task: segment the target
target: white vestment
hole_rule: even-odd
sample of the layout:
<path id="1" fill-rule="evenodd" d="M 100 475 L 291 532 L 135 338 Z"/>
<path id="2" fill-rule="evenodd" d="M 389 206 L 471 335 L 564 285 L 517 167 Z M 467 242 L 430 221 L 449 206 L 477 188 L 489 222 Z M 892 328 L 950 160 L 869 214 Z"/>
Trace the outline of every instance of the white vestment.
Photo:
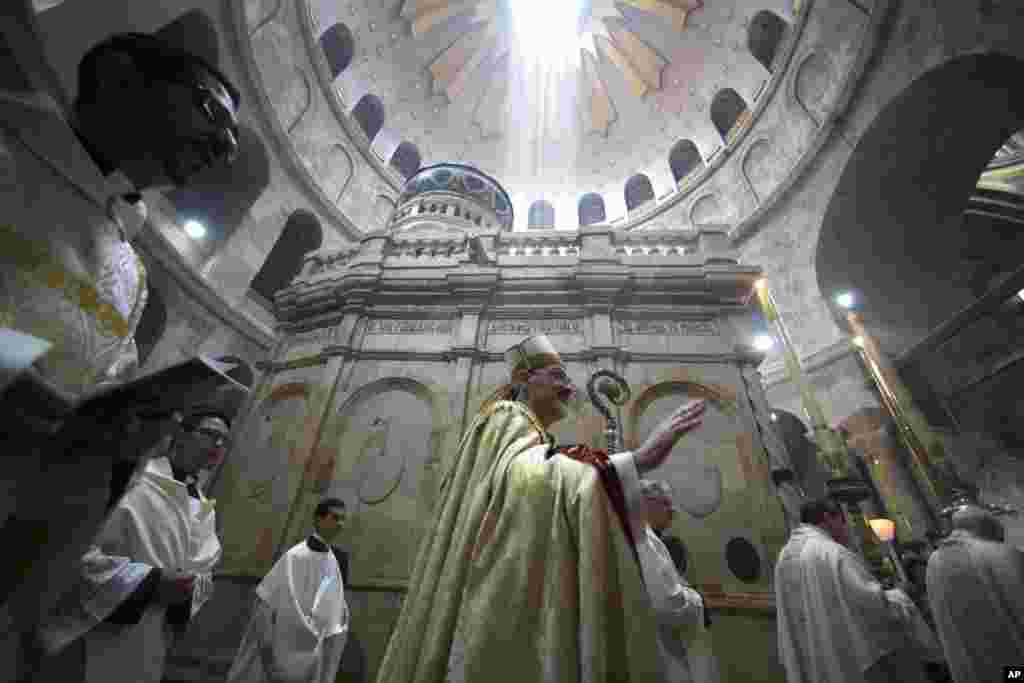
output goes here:
<path id="1" fill-rule="evenodd" d="M 943 541 L 929 559 L 927 571 L 927 590 L 939 637 L 954 679 L 958 683 L 972 683 L 976 681 L 1000 680 L 1003 665 L 1024 665 L 1024 552 L 1011 545 L 980 539 L 965 530 L 955 530 Z"/>
<path id="2" fill-rule="evenodd" d="M 871 574 L 861 559 L 816 526 L 801 523 L 793 532 L 780 554 L 775 570 L 775 587 L 779 649 L 789 683 L 860 683 L 879 680 L 924 681 L 924 660 L 935 658 L 934 644 L 928 643 L 929 631 L 913 602 L 901 590 L 884 588 Z"/>
<path id="3" fill-rule="evenodd" d="M 257 596 L 254 613 L 228 676 L 228 683 L 334 683 L 348 635 L 349 615 L 339 566 L 332 552 L 326 546 L 323 551 L 311 549 L 310 541 L 304 541 L 290 548 L 278 561 L 256 589 Z"/>
<path id="4" fill-rule="evenodd" d="M 221 547 L 216 534 L 214 502 L 200 495 L 200 499 L 190 498 L 186 486 L 173 478 L 170 462 L 164 456 L 150 460 L 111 513 L 93 547 L 82 557 L 79 581 L 59 602 L 54 614 L 40 630 L 40 639 L 48 650 L 57 651 L 78 637 L 84 637 L 86 666 L 83 678 L 87 683 L 130 681 L 134 683 L 159 683 L 163 673 L 165 657 L 175 634 L 165 619 L 167 608 L 162 604 L 149 603 L 137 624 L 122 625 L 104 622 L 134 592 L 155 567 L 172 574 L 197 574 L 190 610 L 192 617 L 212 595 L 212 570 L 221 557 Z"/>
<path id="5" fill-rule="evenodd" d="M 682 626 L 691 632 L 703 628 L 704 616 L 703 600 L 699 593 L 689 587 L 684 578 L 680 576 L 668 549 L 649 525 L 644 525 L 643 535 L 637 538 L 637 549 L 645 585 L 657 618 L 659 633 L 659 646 L 666 669 L 668 683 L 689 683 L 693 681 L 708 683 L 706 666 L 695 666 L 692 673 L 686 646 L 683 642 Z"/>

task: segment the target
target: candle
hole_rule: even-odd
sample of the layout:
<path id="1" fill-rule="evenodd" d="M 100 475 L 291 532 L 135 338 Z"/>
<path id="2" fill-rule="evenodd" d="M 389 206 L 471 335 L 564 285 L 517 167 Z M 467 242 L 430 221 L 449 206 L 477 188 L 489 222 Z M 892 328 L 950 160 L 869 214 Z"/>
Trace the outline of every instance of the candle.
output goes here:
<path id="1" fill-rule="evenodd" d="M 869 521 L 870 527 L 880 541 L 886 543 L 892 542 L 895 537 L 895 525 L 892 520 L 877 518 Z"/>

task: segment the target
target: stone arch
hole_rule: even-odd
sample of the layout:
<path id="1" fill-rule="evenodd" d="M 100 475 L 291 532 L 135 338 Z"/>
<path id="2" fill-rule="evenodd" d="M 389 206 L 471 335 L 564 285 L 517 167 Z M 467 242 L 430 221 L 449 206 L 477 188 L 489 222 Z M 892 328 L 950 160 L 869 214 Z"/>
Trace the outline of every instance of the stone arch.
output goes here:
<path id="1" fill-rule="evenodd" d="M 669 164 L 674 180 L 678 184 L 699 169 L 703 168 L 704 162 L 696 145 L 692 140 L 684 139 L 675 143 L 669 152 Z"/>
<path id="2" fill-rule="evenodd" d="M 442 458 L 452 426 L 447 399 L 429 379 L 391 376 L 374 380 L 352 392 L 338 407 L 333 442 L 322 446 L 335 449 L 337 454 L 329 481 L 325 482 L 323 494 L 343 498 L 353 512 L 353 532 L 351 542 L 354 583 L 398 582 L 407 579 L 420 537 L 430 516 L 440 479 Z M 402 541 L 382 547 L 379 540 L 382 535 Z"/>
<path id="3" fill-rule="evenodd" d="M 137 349 L 138 367 L 142 368 L 165 332 L 168 318 L 166 305 L 161 291 L 150 283 L 148 287 L 148 294 L 146 304 L 139 321 L 134 337 Z"/>
<path id="4" fill-rule="evenodd" d="M 345 23 L 340 22 L 333 25 L 324 32 L 319 39 L 319 43 L 327 63 L 332 80 L 336 78 L 350 65 L 355 52 L 354 38 L 351 31 Z"/>
<path id="5" fill-rule="evenodd" d="M 729 220 L 726 209 L 715 194 L 705 194 L 696 200 L 691 207 L 689 214 L 690 222 L 695 228 L 723 226 L 728 224 Z"/>
<path id="6" fill-rule="evenodd" d="M 405 180 L 411 178 L 421 168 L 421 155 L 416 145 L 408 141 L 404 141 L 398 145 L 393 153 L 389 162 L 389 165 L 400 173 Z"/>
<path id="7" fill-rule="evenodd" d="M 299 77 L 298 80 L 302 85 L 302 103 L 297 112 L 293 116 L 292 121 L 288 123 L 286 129 L 289 134 L 293 132 L 313 108 L 313 89 L 309 74 L 303 69 L 299 67 L 295 67 L 295 71 Z M 283 97 L 275 99 L 275 104 L 281 104 L 289 102 L 291 98 Z"/>
<path id="8" fill-rule="evenodd" d="M 710 434 L 720 436 L 722 429 L 706 431 L 710 439 L 706 443 L 698 432 L 685 436 L 676 447 L 679 451 L 659 470 L 658 477 L 666 479 L 679 494 L 677 501 L 691 516 L 698 518 L 708 517 L 720 507 L 723 495 L 723 475 L 720 465 L 712 459 L 716 451 Z M 731 431 L 736 431 L 735 390 L 727 385 L 713 385 L 691 380 L 670 379 L 645 388 L 624 407 L 626 443 L 631 447 L 641 442 L 642 426 L 649 428 L 658 420 L 663 419 L 678 401 L 660 401 L 680 394 L 707 400 L 709 405 L 705 412 L 705 422 L 731 426 Z M 653 409 L 658 402 L 658 410 Z"/>
<path id="9" fill-rule="evenodd" d="M 330 148 L 324 160 L 333 158 L 334 162 L 327 165 L 326 172 L 322 174 L 324 190 L 328 197 L 332 197 L 336 205 L 340 201 L 348 187 L 354 174 L 354 165 L 351 154 L 343 144 L 336 142 Z"/>
<path id="10" fill-rule="evenodd" d="M 392 197 L 382 194 L 378 194 L 375 199 L 374 208 L 374 217 L 378 224 L 378 229 L 383 228 L 387 225 L 390 218 L 395 208 L 395 201 Z"/>
<path id="11" fill-rule="evenodd" d="M 629 178 L 626 183 L 624 189 L 624 195 L 627 211 L 631 211 L 655 199 L 655 195 L 651 181 L 645 174 L 639 173 Z"/>
<path id="12" fill-rule="evenodd" d="M 744 99 L 733 88 L 725 88 L 716 93 L 710 107 L 710 116 L 714 126 L 727 145 L 735 138 L 737 133 L 750 119 L 750 111 Z"/>
<path id="13" fill-rule="evenodd" d="M 794 98 L 798 105 L 817 127 L 821 126 L 827 117 L 828 113 L 828 96 L 833 87 L 833 71 L 830 59 L 821 51 L 815 50 L 804 56 L 797 66 L 793 80 Z"/>
<path id="14" fill-rule="evenodd" d="M 265 300 L 272 302 L 277 291 L 286 287 L 301 270 L 304 257 L 307 253 L 319 248 L 323 239 L 323 234 L 319 219 L 309 211 L 299 209 L 292 213 L 252 282 L 249 287 Z"/>
<path id="15" fill-rule="evenodd" d="M 742 166 L 742 171 L 747 182 L 755 197 L 755 201 L 759 204 L 783 181 L 784 171 L 779 171 L 779 160 L 773 152 L 772 145 L 765 139 L 759 139 L 750 146 L 744 156 Z M 770 163 L 773 159 L 777 162 L 774 165 Z"/>
<path id="16" fill-rule="evenodd" d="M 822 296 L 831 300 L 841 290 L 857 291 L 865 324 L 886 352 L 897 356 L 975 300 L 968 278 L 949 277 L 954 273 L 969 274 L 963 255 L 970 252 L 973 269 L 997 262 L 1007 253 L 1019 253 L 1005 238 L 998 240 L 982 231 L 964 230 L 964 214 L 976 189 L 979 176 L 1005 141 L 1024 126 L 1024 93 L 1017 85 L 1024 61 L 1000 54 L 975 54 L 954 58 L 926 72 L 888 102 L 861 135 L 840 177 L 824 214 L 815 254 L 816 279 Z"/>
<path id="17" fill-rule="evenodd" d="M 254 130 L 244 125 L 239 127 L 239 156 L 232 165 L 218 164 L 204 170 L 190 179 L 187 185 L 168 191 L 165 195 L 183 221 L 196 220 L 206 228 L 206 236 L 195 243 L 204 259 L 214 256 L 248 218 L 250 209 L 270 185 L 270 159 L 262 140 Z"/>
<path id="18" fill-rule="evenodd" d="M 773 64 L 779 48 L 785 36 L 788 26 L 787 22 L 775 13 L 769 10 L 763 10 L 754 15 L 749 24 L 747 39 L 747 46 L 751 54 L 769 72 L 773 72 Z"/>
<path id="19" fill-rule="evenodd" d="M 528 228 L 533 229 L 553 229 L 555 226 L 555 208 L 551 203 L 545 200 L 536 200 L 530 206 L 528 212 Z"/>
<path id="20" fill-rule="evenodd" d="M 383 126 L 385 119 L 385 112 L 383 104 L 378 96 L 371 94 L 365 94 L 358 102 L 353 110 L 352 115 L 370 142 L 372 142 Z"/>
<path id="21" fill-rule="evenodd" d="M 602 195 L 595 193 L 587 193 L 580 198 L 578 205 L 578 215 L 579 225 L 582 227 L 601 223 L 606 220 L 606 214 L 605 205 Z"/>

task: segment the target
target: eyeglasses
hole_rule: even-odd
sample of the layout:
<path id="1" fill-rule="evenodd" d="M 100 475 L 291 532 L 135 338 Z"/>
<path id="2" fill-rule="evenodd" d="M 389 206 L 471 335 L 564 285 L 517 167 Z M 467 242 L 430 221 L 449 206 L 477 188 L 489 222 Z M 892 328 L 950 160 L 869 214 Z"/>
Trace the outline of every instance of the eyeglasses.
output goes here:
<path id="1" fill-rule="evenodd" d="M 205 428 L 197 428 L 193 432 L 203 436 L 210 440 L 214 445 L 218 447 L 222 446 L 226 447 L 230 442 L 230 437 L 222 432 L 213 429 Z"/>

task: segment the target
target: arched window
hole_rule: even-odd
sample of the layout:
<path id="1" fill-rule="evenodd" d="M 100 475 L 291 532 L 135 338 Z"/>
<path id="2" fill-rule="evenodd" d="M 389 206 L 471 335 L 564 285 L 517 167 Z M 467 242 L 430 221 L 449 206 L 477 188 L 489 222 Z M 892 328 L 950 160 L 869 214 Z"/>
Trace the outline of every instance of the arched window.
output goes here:
<path id="1" fill-rule="evenodd" d="M 690 140 L 680 140 L 671 148 L 669 156 L 669 163 L 674 179 L 677 184 L 696 170 L 702 167 L 704 163 L 699 151 L 695 144 Z"/>
<path id="2" fill-rule="evenodd" d="M 389 164 L 395 169 L 407 180 L 415 174 L 419 169 L 421 165 L 421 157 L 418 148 L 412 143 L 404 140 L 395 150 L 390 160 Z"/>
<path id="3" fill-rule="evenodd" d="M 736 91 L 730 88 L 726 88 L 717 93 L 711 103 L 710 113 L 713 124 L 727 144 L 731 141 L 735 134 L 750 117 L 750 113 L 744 100 Z"/>
<path id="4" fill-rule="evenodd" d="M 134 335 L 138 357 L 138 367 L 143 367 L 165 331 L 167 322 L 167 310 L 160 290 L 149 284 L 147 300 Z"/>
<path id="5" fill-rule="evenodd" d="M 385 116 L 383 104 L 379 98 L 372 94 L 366 94 L 359 101 L 353 111 L 353 116 L 370 141 L 373 141 L 383 125 Z"/>
<path id="6" fill-rule="evenodd" d="M 329 67 L 332 79 L 336 78 L 340 74 L 350 65 L 355 52 L 354 39 L 350 30 L 344 23 L 339 23 L 332 26 L 324 32 L 319 41 Z"/>
<path id="7" fill-rule="evenodd" d="M 655 197 L 652 185 L 648 177 L 643 174 L 636 174 L 627 180 L 624 192 L 627 211 L 631 211 L 645 203 L 654 199 Z"/>
<path id="8" fill-rule="evenodd" d="M 555 210 L 552 204 L 544 200 L 537 200 L 530 205 L 528 212 L 528 228 L 533 229 L 554 229 Z"/>
<path id="9" fill-rule="evenodd" d="M 283 230 L 251 284 L 250 288 L 266 300 L 272 302 L 276 293 L 289 285 L 302 268 L 304 256 L 309 252 L 319 248 L 322 242 L 322 230 L 318 219 L 310 211 L 298 210 L 290 215 Z"/>
<path id="10" fill-rule="evenodd" d="M 578 204 L 578 217 L 580 226 L 588 226 L 604 222 L 606 219 L 606 213 L 605 206 L 602 196 L 596 193 L 588 193 L 581 197 Z"/>
<path id="11" fill-rule="evenodd" d="M 748 48 L 753 56 L 770 72 L 780 44 L 785 34 L 787 26 L 786 22 L 773 12 L 765 10 L 756 14 L 751 20 L 748 31 Z"/>

